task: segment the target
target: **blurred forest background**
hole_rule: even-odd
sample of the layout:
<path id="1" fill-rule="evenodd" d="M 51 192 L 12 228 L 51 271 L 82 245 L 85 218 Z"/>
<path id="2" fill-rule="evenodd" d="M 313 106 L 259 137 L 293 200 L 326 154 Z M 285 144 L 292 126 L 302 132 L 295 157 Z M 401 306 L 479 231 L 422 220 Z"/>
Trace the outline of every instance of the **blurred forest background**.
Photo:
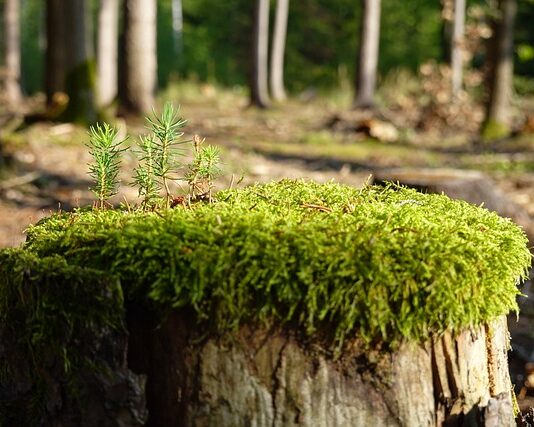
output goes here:
<path id="1" fill-rule="evenodd" d="M 492 209 L 522 225 L 533 243 L 534 239 L 534 0 L 45 0 L 0 0 L 2 15 L 0 78 L 0 246 L 16 246 L 24 240 L 23 228 L 54 210 L 90 205 L 93 201 L 87 174 L 87 125 L 105 120 L 119 127 L 121 135 L 133 135 L 126 144 L 135 144 L 136 135 L 144 132 L 144 116 L 168 101 L 181 106 L 181 113 L 188 121 L 185 138 L 198 134 L 221 148 L 223 164 L 219 185 L 223 187 L 242 179 L 242 184 L 288 177 L 338 181 L 354 185 L 391 179 L 423 190 L 443 192 Z M 521 322 L 511 322 L 513 338 L 512 371 L 522 406 L 534 406 L 534 303 L 522 302 Z M 135 203 L 137 193 L 128 185 L 135 158 L 126 158 L 123 164 L 123 185 L 114 202 Z M 529 283 L 522 292 L 534 294 Z"/>

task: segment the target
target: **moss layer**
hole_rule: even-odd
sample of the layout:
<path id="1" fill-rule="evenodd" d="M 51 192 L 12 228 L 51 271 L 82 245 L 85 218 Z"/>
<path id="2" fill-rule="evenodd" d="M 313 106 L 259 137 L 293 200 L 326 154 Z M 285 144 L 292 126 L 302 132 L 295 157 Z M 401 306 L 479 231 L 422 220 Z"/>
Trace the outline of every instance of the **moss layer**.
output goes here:
<path id="1" fill-rule="evenodd" d="M 66 269 L 79 268 L 102 272 L 119 279 L 127 298 L 150 303 L 162 308 L 187 308 L 220 332 L 252 320 L 294 325 L 309 334 L 328 330 L 337 345 L 355 335 L 368 343 L 426 339 L 430 334 L 470 327 L 517 309 L 518 281 L 526 277 L 531 258 L 524 233 L 509 220 L 483 209 L 439 195 L 426 195 L 394 186 L 357 189 L 335 184 L 317 184 L 286 180 L 277 183 L 221 192 L 214 204 L 201 204 L 159 212 L 89 211 L 54 215 L 30 228 L 27 243 L 19 250 L 0 253 L 0 287 L 13 282 L 10 276 L 19 274 L 28 256 L 60 275 L 64 268 L 50 259 L 61 259 Z M 2 311 L 7 309 L 5 300 L 0 302 Z"/>

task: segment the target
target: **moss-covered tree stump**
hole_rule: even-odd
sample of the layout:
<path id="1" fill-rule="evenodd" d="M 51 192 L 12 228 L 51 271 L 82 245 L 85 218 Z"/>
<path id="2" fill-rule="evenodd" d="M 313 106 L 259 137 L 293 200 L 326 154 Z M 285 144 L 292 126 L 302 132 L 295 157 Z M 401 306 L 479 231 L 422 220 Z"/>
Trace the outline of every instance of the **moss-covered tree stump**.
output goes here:
<path id="1" fill-rule="evenodd" d="M 531 264 L 524 233 L 510 221 L 468 203 L 391 186 L 356 189 L 343 186 L 284 181 L 273 184 L 220 192 L 215 202 L 154 212 L 93 210 L 54 215 L 31 228 L 23 248 L 0 252 L 0 425 L 91 425 L 216 426 L 340 426 L 513 425 L 513 397 L 507 369 L 508 336 L 504 315 L 517 308 L 518 284 Z"/>

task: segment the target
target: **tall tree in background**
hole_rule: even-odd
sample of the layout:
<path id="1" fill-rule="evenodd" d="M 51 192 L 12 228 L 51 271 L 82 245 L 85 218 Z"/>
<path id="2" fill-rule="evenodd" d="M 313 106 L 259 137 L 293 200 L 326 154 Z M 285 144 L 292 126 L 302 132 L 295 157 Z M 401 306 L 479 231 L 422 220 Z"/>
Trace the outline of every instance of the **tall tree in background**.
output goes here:
<path id="1" fill-rule="evenodd" d="M 283 101 L 287 98 L 284 85 L 284 59 L 286 40 L 289 5 L 289 0 L 277 0 L 276 7 L 275 22 L 273 32 L 273 38 L 271 50 L 270 75 L 270 87 L 273 100 L 278 101 Z"/>
<path id="2" fill-rule="evenodd" d="M 46 0 L 46 43 L 45 66 L 45 92 L 48 105 L 52 105 L 56 93 L 65 92 L 65 73 L 66 65 L 65 48 L 66 44 L 65 37 L 65 16 L 64 12 L 65 0 Z"/>
<path id="3" fill-rule="evenodd" d="M 464 39 L 466 6 L 466 0 L 454 0 L 454 8 L 452 28 L 451 53 L 451 87 L 453 98 L 455 99 L 462 88 L 463 74 Z"/>
<path id="4" fill-rule="evenodd" d="M 88 122 L 96 122 L 95 89 L 94 51 L 91 41 L 88 1 L 84 0 L 65 0 L 64 5 L 65 33 L 68 38 L 65 44 L 65 84 L 66 92 L 69 98 L 67 109 L 64 118 L 69 121 Z"/>
<path id="5" fill-rule="evenodd" d="M 21 76 L 20 32 L 20 0 L 4 0 L 4 62 L 5 66 L 4 87 L 7 101 L 11 107 L 16 107 L 19 103 L 21 99 L 21 88 L 20 84 Z"/>
<path id="6" fill-rule="evenodd" d="M 256 0 L 253 41 L 252 69 L 251 82 L 251 104 L 261 108 L 267 108 L 270 102 L 268 92 L 268 51 L 269 29 L 269 0 Z"/>
<path id="7" fill-rule="evenodd" d="M 157 80 L 156 25 L 156 0 L 124 0 L 124 28 L 123 41 L 124 45 L 122 65 L 123 79 L 120 96 L 122 112 L 126 114 L 143 114 L 149 111 L 153 107 Z"/>
<path id="8" fill-rule="evenodd" d="M 97 81 L 98 95 L 97 97 L 99 106 L 106 106 L 113 102 L 117 95 L 118 63 L 118 36 L 119 14 L 119 0 L 100 0 L 98 16 L 97 62 Z"/>
<path id="9" fill-rule="evenodd" d="M 362 0 L 362 16 L 360 38 L 360 44 L 357 68 L 356 83 L 356 94 L 354 103 L 354 107 L 359 108 L 370 108 L 374 106 L 374 98 L 377 76 L 380 30 L 380 18 L 381 0 Z"/>
<path id="10" fill-rule="evenodd" d="M 174 50 L 178 57 L 178 62 L 181 63 L 183 54 L 183 9 L 182 0 L 172 0 L 172 18 L 173 40 Z"/>
<path id="11" fill-rule="evenodd" d="M 517 5 L 516 0 L 498 0 L 498 11 L 493 15 L 492 26 L 493 33 L 489 42 L 488 55 L 488 82 L 489 96 L 486 111 L 486 118 L 482 132 L 483 138 L 492 139 L 506 136 L 510 133 L 511 117 L 510 111 L 513 86 L 513 31 Z"/>

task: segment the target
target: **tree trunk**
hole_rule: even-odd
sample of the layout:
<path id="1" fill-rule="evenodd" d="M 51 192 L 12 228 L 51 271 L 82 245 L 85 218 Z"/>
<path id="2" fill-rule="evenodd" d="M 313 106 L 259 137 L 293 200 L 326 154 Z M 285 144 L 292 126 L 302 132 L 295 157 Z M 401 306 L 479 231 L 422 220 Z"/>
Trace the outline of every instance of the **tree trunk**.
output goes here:
<path id="1" fill-rule="evenodd" d="M 454 0 L 441 0 L 441 4 L 442 8 L 441 13 L 441 23 L 442 21 L 440 42 L 443 54 L 442 57 L 443 62 L 450 63 L 451 61 L 452 33 L 453 34 L 452 24 L 454 19 Z"/>
<path id="2" fill-rule="evenodd" d="M 65 81 L 66 92 L 69 98 L 67 109 L 64 116 L 65 120 L 87 123 L 96 122 L 95 93 L 95 65 L 90 33 L 88 3 L 84 0 L 69 0 L 64 3 L 65 32 L 68 40 L 65 44 L 65 62 L 66 66 Z"/>
<path id="3" fill-rule="evenodd" d="M 136 115 L 148 113 L 153 106 L 157 79 L 156 26 L 156 0 L 124 0 L 124 89 L 122 94 L 121 105 L 123 113 Z"/>
<path id="4" fill-rule="evenodd" d="M 465 18 L 466 0 L 454 0 L 454 14 L 451 47 L 451 90 L 453 99 L 455 99 L 462 88 L 463 72 L 464 35 L 465 29 Z"/>
<path id="5" fill-rule="evenodd" d="M 147 402 L 150 426 L 170 425 L 181 426 L 217 425 L 221 427 L 253 425 L 258 426 L 408 426 L 449 426 L 476 425 L 477 420 L 496 420 L 493 426 L 514 426 L 510 378 L 507 365 L 508 336 L 505 316 L 489 324 L 454 336 L 449 333 L 421 344 L 406 343 L 392 353 L 366 352 L 356 344 L 351 346 L 350 353 L 336 361 L 319 350 L 306 347 L 289 331 L 242 328 L 235 339 L 210 338 L 194 328 L 187 316 L 172 313 L 163 324 L 149 324 L 147 313 L 130 312 L 128 355 L 128 365 L 134 372 L 147 374 Z"/>
<path id="6" fill-rule="evenodd" d="M 486 117 L 482 134 L 485 139 L 496 139 L 507 136 L 510 132 L 511 121 L 510 106 L 513 88 L 513 30 L 517 6 L 516 0 L 498 0 L 498 12 L 492 23 L 493 33 L 490 42 L 488 56 L 488 79 L 489 97 L 486 112 Z"/>
<path id="7" fill-rule="evenodd" d="M 118 46 L 119 3 L 119 0 L 100 0 L 100 7 L 98 17 L 98 39 L 97 64 L 98 106 L 107 106 L 112 103 L 117 95 L 117 86 L 118 72 L 117 68 Z"/>
<path id="8" fill-rule="evenodd" d="M 65 49 L 65 27 L 64 10 L 65 0 L 47 0 L 46 5 L 46 35 L 45 82 L 45 88 L 47 103 L 49 106 L 53 104 L 54 98 L 54 94 L 65 92 L 65 70 L 66 66 Z"/>
<path id="9" fill-rule="evenodd" d="M 370 108 L 374 106 L 374 97 L 376 82 L 379 49 L 380 27 L 380 0 L 362 0 L 362 15 L 360 43 L 357 72 L 355 106 L 357 108 Z"/>
<path id="10" fill-rule="evenodd" d="M 175 53 L 178 57 L 178 63 L 182 63 L 183 49 L 183 13 L 182 0 L 172 0 L 172 17 L 173 39 Z"/>
<path id="11" fill-rule="evenodd" d="M 275 22 L 273 32 L 273 40 L 271 50 L 270 77 L 270 85 L 272 98 L 276 101 L 283 101 L 287 98 L 284 86 L 284 57 L 286 40 L 287 26 L 289 7 L 289 0 L 277 0 Z"/>
<path id="12" fill-rule="evenodd" d="M 5 69 L 4 86 L 6 99 L 10 107 L 16 108 L 21 100 L 21 89 L 20 85 L 21 77 L 20 31 L 20 0 L 4 0 L 4 39 Z"/>
<path id="13" fill-rule="evenodd" d="M 268 49 L 269 27 L 269 0 L 257 0 L 256 2 L 254 26 L 253 43 L 252 68 L 251 85 L 251 104 L 261 108 L 267 108 L 270 104 L 268 93 Z"/>

